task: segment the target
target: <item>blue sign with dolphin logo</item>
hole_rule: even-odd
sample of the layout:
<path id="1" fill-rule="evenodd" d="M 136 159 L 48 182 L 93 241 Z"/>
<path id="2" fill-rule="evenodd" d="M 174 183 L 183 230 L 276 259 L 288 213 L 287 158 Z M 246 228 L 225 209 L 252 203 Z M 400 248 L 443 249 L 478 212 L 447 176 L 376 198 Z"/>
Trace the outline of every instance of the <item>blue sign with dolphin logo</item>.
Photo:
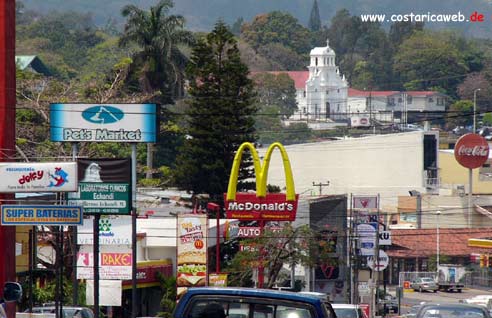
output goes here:
<path id="1" fill-rule="evenodd" d="M 91 123 L 100 124 L 109 124 L 117 122 L 123 119 L 124 115 L 124 112 L 117 108 L 112 106 L 106 105 L 97 105 L 87 109 L 82 112 L 82 117 L 87 121 Z"/>

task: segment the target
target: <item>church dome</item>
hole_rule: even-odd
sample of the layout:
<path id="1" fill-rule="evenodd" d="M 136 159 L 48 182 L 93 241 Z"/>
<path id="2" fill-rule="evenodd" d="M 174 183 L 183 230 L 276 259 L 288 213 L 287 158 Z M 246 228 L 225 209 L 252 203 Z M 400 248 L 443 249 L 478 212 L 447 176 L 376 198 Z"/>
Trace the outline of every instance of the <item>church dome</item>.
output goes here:
<path id="1" fill-rule="evenodd" d="M 327 46 L 325 47 L 317 47 L 313 48 L 310 52 L 310 55 L 314 55 L 318 56 L 325 55 L 333 55 L 334 57 L 335 53 L 334 50 L 329 46 L 329 42 L 327 39 Z"/>

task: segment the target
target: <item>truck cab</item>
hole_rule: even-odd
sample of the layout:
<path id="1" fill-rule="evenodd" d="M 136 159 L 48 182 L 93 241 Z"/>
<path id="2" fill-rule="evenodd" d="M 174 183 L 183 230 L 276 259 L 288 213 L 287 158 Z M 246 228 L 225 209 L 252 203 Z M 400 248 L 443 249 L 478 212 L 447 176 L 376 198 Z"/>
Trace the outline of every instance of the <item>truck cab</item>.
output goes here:
<path id="1" fill-rule="evenodd" d="M 246 288 L 222 287 L 198 287 L 188 289 L 180 299 L 173 314 L 173 318 L 247 318 L 251 317 L 256 318 L 337 318 L 330 304 L 325 302 L 317 296 L 277 290 Z"/>

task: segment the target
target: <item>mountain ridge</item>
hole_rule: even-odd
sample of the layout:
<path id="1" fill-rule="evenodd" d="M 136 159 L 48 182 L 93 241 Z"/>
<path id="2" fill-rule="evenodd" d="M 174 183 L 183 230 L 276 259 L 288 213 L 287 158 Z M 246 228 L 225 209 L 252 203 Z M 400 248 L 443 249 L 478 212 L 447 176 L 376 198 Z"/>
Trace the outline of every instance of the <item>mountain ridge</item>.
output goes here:
<path id="1" fill-rule="evenodd" d="M 347 8 L 352 15 L 369 14 L 428 14 L 454 14 L 460 12 L 467 18 L 476 11 L 484 15 L 484 22 L 426 23 L 427 27 L 434 29 L 454 29 L 466 36 L 481 38 L 492 38 L 492 3 L 485 0 L 450 0 L 446 1 L 436 0 L 404 0 L 400 1 L 388 0 L 317 0 L 321 19 L 322 25 L 329 25 L 331 19 L 339 9 Z M 291 14 L 298 19 L 300 24 L 307 26 L 310 13 L 314 0 L 244 0 L 240 1 L 230 0 L 177 0 L 171 14 L 182 14 L 186 20 L 186 27 L 193 31 L 210 31 L 218 19 L 223 19 L 226 23 L 231 24 L 241 17 L 247 22 L 251 21 L 256 15 L 273 11 L 283 11 Z M 97 25 L 103 25 L 112 19 L 119 28 L 125 23 L 120 11 L 126 4 L 132 4 L 145 9 L 156 4 L 158 0 L 110 0 L 103 2 L 99 0 L 43 0 L 23 0 L 26 9 L 37 11 L 45 14 L 55 10 L 61 12 L 66 11 L 91 12 Z M 383 28 L 389 28 L 390 23 L 383 23 Z"/>

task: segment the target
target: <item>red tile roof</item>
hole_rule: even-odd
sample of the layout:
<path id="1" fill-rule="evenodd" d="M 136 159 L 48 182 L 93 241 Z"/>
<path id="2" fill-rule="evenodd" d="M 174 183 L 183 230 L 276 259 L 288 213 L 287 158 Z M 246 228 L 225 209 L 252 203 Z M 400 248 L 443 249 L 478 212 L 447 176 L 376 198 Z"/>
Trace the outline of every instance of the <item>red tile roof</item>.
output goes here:
<path id="1" fill-rule="evenodd" d="M 391 230 L 392 247 L 385 252 L 391 257 L 404 258 L 429 257 L 436 254 L 437 246 L 437 233 L 436 229 L 412 229 L 410 230 Z M 492 228 L 468 229 L 451 229 L 440 229 L 439 238 L 440 242 L 439 246 L 441 255 L 456 256 L 467 256 L 473 253 L 490 253 L 492 250 L 481 248 L 468 246 L 468 239 L 473 238 L 492 238 Z"/>

